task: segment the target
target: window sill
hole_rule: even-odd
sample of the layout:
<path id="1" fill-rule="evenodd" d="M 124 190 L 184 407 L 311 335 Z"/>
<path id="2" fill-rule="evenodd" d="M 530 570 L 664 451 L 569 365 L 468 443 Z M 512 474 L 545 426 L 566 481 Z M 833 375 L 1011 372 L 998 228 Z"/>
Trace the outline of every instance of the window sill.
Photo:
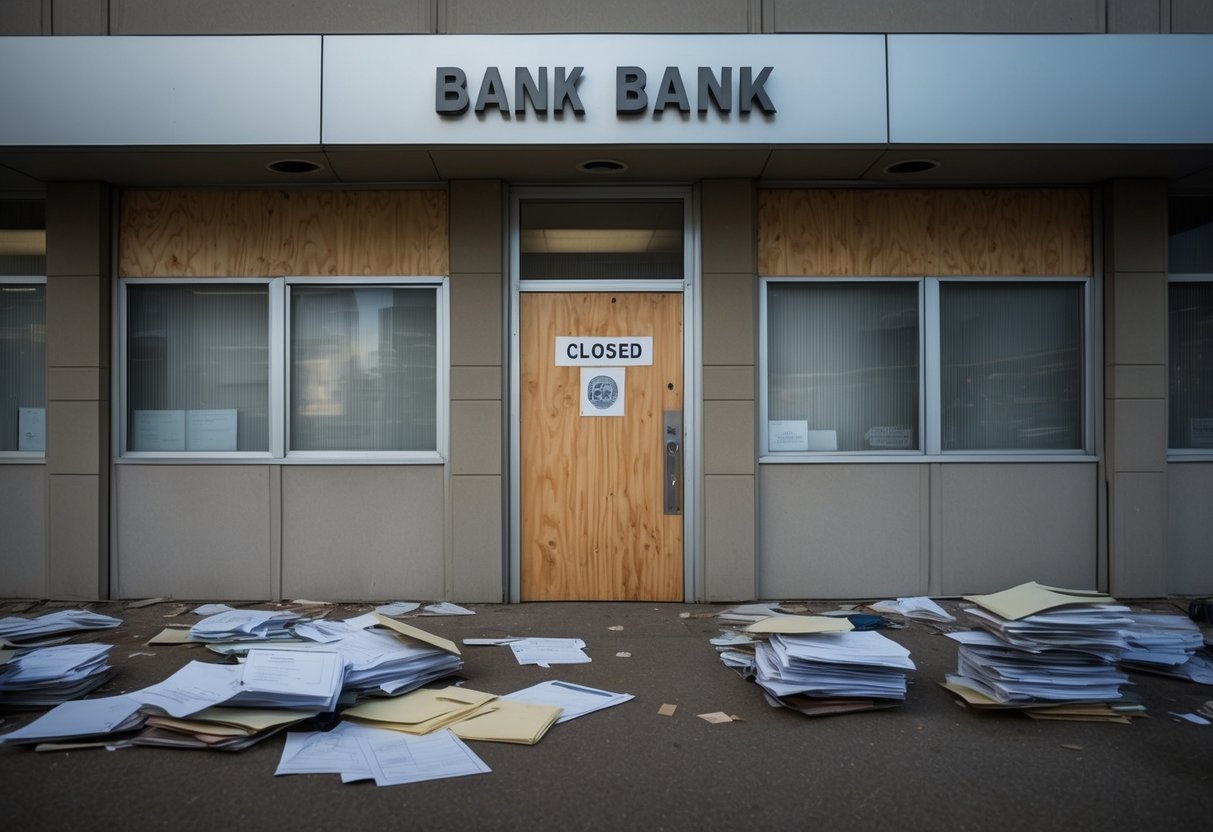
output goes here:
<path id="1" fill-rule="evenodd" d="M 1009 453 L 955 453 L 932 455 L 920 454 L 842 453 L 792 454 L 759 456 L 758 464 L 946 464 L 1067 463 L 1098 463 L 1099 457 L 1080 453 L 1054 454 L 1035 452 Z"/>
<path id="2" fill-rule="evenodd" d="M 395 465 L 444 465 L 448 460 L 436 452 L 411 455 L 329 455 L 273 457 L 267 455 L 169 454 L 134 454 L 113 459 L 115 465 L 307 465 L 373 465 L 378 466 Z"/>

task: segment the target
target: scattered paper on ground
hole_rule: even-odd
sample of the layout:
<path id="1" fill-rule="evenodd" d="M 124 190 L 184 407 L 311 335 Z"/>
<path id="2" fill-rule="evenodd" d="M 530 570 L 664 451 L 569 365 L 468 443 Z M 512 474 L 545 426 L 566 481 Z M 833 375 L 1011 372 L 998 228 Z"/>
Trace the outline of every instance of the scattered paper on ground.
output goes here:
<path id="1" fill-rule="evenodd" d="M 673 716 L 676 710 L 677 706 L 676 704 L 662 704 L 657 713 L 662 716 Z"/>
<path id="2" fill-rule="evenodd" d="M 588 663 L 592 659 L 581 649 L 586 646 L 584 640 L 573 638 L 527 638 L 512 642 L 509 645 L 520 665 L 535 664 L 541 667 L 548 667 L 553 664 L 567 664 Z"/>
<path id="3" fill-rule="evenodd" d="M 629 652 L 621 651 L 616 653 L 616 657 L 623 658 L 630 658 L 632 654 Z"/>
<path id="4" fill-rule="evenodd" d="M 396 601 L 375 608 L 374 612 L 388 616 L 399 616 L 407 614 L 419 609 L 421 605 L 417 602 Z"/>
<path id="5" fill-rule="evenodd" d="M 550 680 L 501 696 L 504 700 L 538 703 L 558 706 L 563 710 L 557 722 L 563 723 L 586 714 L 614 706 L 635 698 L 630 694 L 607 691 L 563 681 Z"/>
<path id="6" fill-rule="evenodd" d="M 474 611 L 452 603 L 443 601 L 428 605 L 423 608 L 422 615 L 474 615 Z"/>
<path id="7" fill-rule="evenodd" d="M 698 717 L 712 724 L 719 724 L 728 723 L 739 719 L 724 712 L 713 712 L 709 713 L 699 714 Z"/>

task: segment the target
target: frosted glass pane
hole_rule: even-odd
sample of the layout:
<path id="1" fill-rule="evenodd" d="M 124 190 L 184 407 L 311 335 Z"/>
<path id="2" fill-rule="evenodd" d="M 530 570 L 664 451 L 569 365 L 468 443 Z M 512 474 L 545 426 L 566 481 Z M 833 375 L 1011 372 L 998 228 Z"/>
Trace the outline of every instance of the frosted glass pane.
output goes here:
<path id="1" fill-rule="evenodd" d="M 768 376 L 768 420 L 804 423 L 803 428 L 811 433 L 814 450 L 861 451 L 915 450 L 919 448 L 919 359 L 918 284 L 909 282 L 795 283 L 769 283 L 767 288 Z"/>
<path id="2" fill-rule="evenodd" d="M 941 365 L 941 440 L 943 450 L 1077 450 L 1083 447 L 1083 286 L 1074 283 L 1008 282 L 942 282 L 940 287 Z"/>
<path id="3" fill-rule="evenodd" d="M 0 451 L 23 450 L 19 435 L 21 409 L 44 409 L 46 393 L 45 348 L 45 284 L 0 284 Z M 38 449 L 26 446 L 29 451 Z"/>
<path id="4" fill-rule="evenodd" d="M 268 452 L 269 379 L 268 286 L 262 285 L 214 284 L 163 285 L 128 285 L 127 398 L 127 449 L 133 451 L 233 450 Z M 187 421 L 199 430 L 197 447 L 186 447 L 185 428 Z M 227 443 L 231 432 L 226 417 L 235 410 L 234 448 Z"/>
<path id="5" fill-rule="evenodd" d="M 1171 283 L 1169 289 L 1169 448 L 1213 448 L 1213 283 Z"/>
<path id="6" fill-rule="evenodd" d="M 295 451 L 436 451 L 437 375 L 437 294 L 434 288 L 294 286 L 290 294 L 290 448 Z"/>

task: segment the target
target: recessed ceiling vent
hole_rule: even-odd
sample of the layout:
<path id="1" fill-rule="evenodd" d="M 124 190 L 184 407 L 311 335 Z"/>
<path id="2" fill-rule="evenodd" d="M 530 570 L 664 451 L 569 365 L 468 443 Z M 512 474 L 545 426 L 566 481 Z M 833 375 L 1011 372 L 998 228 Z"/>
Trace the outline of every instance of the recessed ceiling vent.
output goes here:
<path id="1" fill-rule="evenodd" d="M 913 159 L 911 160 L 905 160 L 888 165 L 884 169 L 885 173 L 902 175 L 923 173 L 939 167 L 939 162 L 927 159 Z"/>
<path id="2" fill-rule="evenodd" d="M 285 174 L 306 174 L 318 171 L 321 167 L 320 165 L 311 161 L 299 159 L 283 159 L 268 164 L 267 168 L 273 172 Z"/>

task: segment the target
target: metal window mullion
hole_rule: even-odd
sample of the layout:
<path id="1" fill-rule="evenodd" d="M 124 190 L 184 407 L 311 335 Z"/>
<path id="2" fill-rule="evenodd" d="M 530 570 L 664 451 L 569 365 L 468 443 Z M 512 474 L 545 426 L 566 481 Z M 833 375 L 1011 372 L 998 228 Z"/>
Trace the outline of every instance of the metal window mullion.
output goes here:
<path id="1" fill-rule="evenodd" d="M 929 456 L 939 455 L 941 451 L 941 363 L 940 306 L 940 282 L 938 278 L 923 278 L 922 307 L 920 317 L 922 329 L 921 336 L 923 346 L 922 369 L 922 407 L 925 436 L 924 452 Z"/>
<path id="2" fill-rule="evenodd" d="M 269 400 L 269 450 L 272 458 L 280 459 L 285 456 L 286 429 L 285 424 L 286 397 L 289 393 L 286 384 L 287 338 L 290 334 L 286 314 L 286 287 L 284 277 L 270 279 L 269 292 L 269 365 L 270 369 Z"/>

